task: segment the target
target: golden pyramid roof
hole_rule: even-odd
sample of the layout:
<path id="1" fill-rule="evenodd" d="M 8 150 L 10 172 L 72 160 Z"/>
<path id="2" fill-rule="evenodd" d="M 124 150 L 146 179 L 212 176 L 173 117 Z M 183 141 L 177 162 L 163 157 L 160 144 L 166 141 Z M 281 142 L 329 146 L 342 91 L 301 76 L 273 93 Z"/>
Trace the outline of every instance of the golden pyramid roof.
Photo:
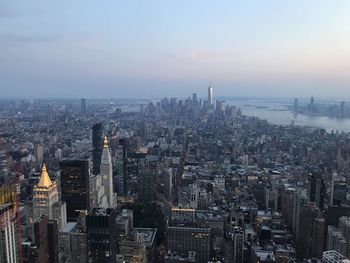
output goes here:
<path id="1" fill-rule="evenodd" d="M 37 185 L 37 187 L 50 187 L 52 184 L 52 182 L 47 171 L 47 169 L 45 163 L 43 165 L 41 174 L 40 179 Z"/>

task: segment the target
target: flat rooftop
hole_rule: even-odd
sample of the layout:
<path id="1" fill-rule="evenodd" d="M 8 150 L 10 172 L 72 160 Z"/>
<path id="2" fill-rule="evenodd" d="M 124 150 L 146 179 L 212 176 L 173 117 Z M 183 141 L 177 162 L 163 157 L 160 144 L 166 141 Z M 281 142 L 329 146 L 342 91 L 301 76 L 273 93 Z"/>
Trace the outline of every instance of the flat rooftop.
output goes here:
<path id="1" fill-rule="evenodd" d="M 148 248 L 148 247 L 152 247 L 154 244 L 155 239 L 157 231 L 157 229 L 155 228 L 134 228 L 133 230 L 137 232 L 139 234 L 142 241 L 144 245 Z"/>

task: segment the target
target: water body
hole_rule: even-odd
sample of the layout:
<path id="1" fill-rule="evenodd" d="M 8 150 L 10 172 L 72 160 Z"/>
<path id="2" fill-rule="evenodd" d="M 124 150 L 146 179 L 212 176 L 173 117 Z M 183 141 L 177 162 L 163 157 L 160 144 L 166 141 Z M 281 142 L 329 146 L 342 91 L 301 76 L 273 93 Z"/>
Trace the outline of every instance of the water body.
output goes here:
<path id="1" fill-rule="evenodd" d="M 305 126 L 319 128 L 324 128 L 329 132 L 333 131 L 346 132 L 350 132 L 350 119 L 333 118 L 325 116 L 310 116 L 299 114 L 295 114 L 289 111 L 287 107 L 288 105 L 292 105 L 293 101 L 290 99 L 260 99 L 238 98 L 225 98 L 226 104 L 229 105 L 234 105 L 241 108 L 243 114 L 249 116 L 255 116 L 266 120 L 271 123 L 279 125 L 290 125 L 294 120 L 294 124 L 300 126 Z"/>

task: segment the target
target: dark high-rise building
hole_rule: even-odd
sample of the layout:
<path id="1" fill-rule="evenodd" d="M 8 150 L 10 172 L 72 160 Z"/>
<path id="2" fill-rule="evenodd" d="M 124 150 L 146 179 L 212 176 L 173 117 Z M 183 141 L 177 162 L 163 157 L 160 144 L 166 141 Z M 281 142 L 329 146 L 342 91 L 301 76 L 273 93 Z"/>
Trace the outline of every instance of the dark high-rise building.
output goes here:
<path id="1" fill-rule="evenodd" d="M 324 207 L 324 203 L 325 195 L 326 191 L 324 181 L 322 178 L 322 174 L 318 172 L 311 172 L 313 173 L 309 174 L 308 181 L 308 195 L 310 199 L 311 202 L 315 202 L 316 206 L 322 209 Z"/>
<path id="2" fill-rule="evenodd" d="M 322 254 L 324 250 L 325 240 L 325 236 L 326 224 L 325 219 L 319 216 L 314 220 L 312 235 L 312 246 L 311 257 L 320 259 L 322 258 Z"/>
<path id="3" fill-rule="evenodd" d="M 339 222 L 339 218 L 343 216 L 350 216 L 350 206 L 344 205 L 329 205 L 327 211 L 327 221 L 328 225 L 333 225 L 337 227 L 338 227 Z"/>
<path id="4" fill-rule="evenodd" d="M 114 263 L 116 262 L 117 248 L 117 236 L 118 236 L 116 220 L 117 216 L 117 212 L 116 209 L 108 208 L 92 208 L 89 212 L 86 218 L 87 235 L 88 243 L 88 253 L 90 262 L 99 262 Z"/>
<path id="5" fill-rule="evenodd" d="M 89 168 L 89 160 L 65 160 L 60 163 L 61 175 L 61 195 L 62 201 L 66 202 L 67 212 L 67 217 L 68 221 L 74 221 L 78 219 L 79 214 L 79 210 L 89 210 L 89 175 L 90 177 Z"/>
<path id="6" fill-rule="evenodd" d="M 114 191 L 118 193 L 118 195 L 124 196 L 123 195 L 127 194 L 128 189 L 127 188 L 127 154 L 128 140 L 126 139 L 120 139 L 118 144 L 117 147 L 115 157 L 115 161 L 114 184 Z"/>
<path id="7" fill-rule="evenodd" d="M 103 147 L 103 128 L 102 123 L 97 123 L 92 126 L 92 136 L 93 156 L 93 174 L 96 175 L 100 173 L 100 166 L 102 153 Z"/>
<path id="8" fill-rule="evenodd" d="M 233 234 L 234 256 L 234 263 L 243 263 L 244 255 L 244 235 L 242 229 L 236 228 L 234 233 Z"/>
<path id="9" fill-rule="evenodd" d="M 311 106 L 314 106 L 315 102 L 315 100 L 313 96 L 312 98 L 311 96 L 310 101 Z"/>
<path id="10" fill-rule="evenodd" d="M 335 206 L 336 205 L 346 204 L 347 200 L 347 189 L 348 187 L 346 182 L 336 182 L 331 184 L 333 188 L 332 191 L 333 191 L 332 202 Z"/>
<path id="11" fill-rule="evenodd" d="M 44 263 L 49 262 L 48 245 L 48 218 L 47 216 L 43 216 L 37 220 L 34 224 L 34 242 L 36 246 L 36 252 L 37 250 L 36 259 L 35 263 L 36 262 L 40 263 Z"/>
<path id="12" fill-rule="evenodd" d="M 58 226 L 56 221 L 54 220 L 49 220 L 47 225 L 48 243 L 48 248 L 49 262 L 52 263 L 57 263 L 59 262 L 58 253 Z"/>
<path id="13" fill-rule="evenodd" d="M 322 214 L 319 210 L 314 203 L 310 203 L 306 206 L 302 206 L 300 209 L 299 226 L 299 231 L 297 243 L 298 254 L 299 258 L 321 258 L 324 245 L 325 229 L 325 220 L 322 216 Z"/>
<path id="14" fill-rule="evenodd" d="M 48 217 L 44 215 L 34 221 L 33 228 L 33 238 L 32 242 L 25 242 L 22 244 L 23 256 L 23 263 L 40 263 L 53 262 L 55 261 L 50 261 L 50 257 L 48 251 L 48 240 L 49 242 L 48 235 Z"/>
<path id="15" fill-rule="evenodd" d="M 340 116 L 343 117 L 345 116 L 345 101 L 342 101 L 340 105 Z"/>
<path id="16" fill-rule="evenodd" d="M 197 105 L 198 102 L 197 93 L 193 93 L 192 96 L 192 101 L 194 105 Z"/>
<path id="17" fill-rule="evenodd" d="M 81 111 L 84 115 L 86 112 L 86 101 L 83 97 L 81 100 Z"/>
<path id="18" fill-rule="evenodd" d="M 207 263 L 210 258 L 210 228 L 189 227 L 185 226 L 169 226 L 167 232 L 167 249 L 171 251 L 171 252 L 175 252 L 179 254 L 187 253 L 190 251 L 196 251 L 196 262 L 203 263 Z"/>
<path id="19" fill-rule="evenodd" d="M 164 169 L 162 172 L 162 178 L 164 182 L 164 194 L 166 199 L 171 202 L 172 200 L 173 181 L 172 176 L 172 169 Z"/>
<path id="20" fill-rule="evenodd" d="M 311 97 L 310 99 L 310 103 L 309 108 L 310 106 L 310 111 L 313 113 L 315 110 L 315 101 L 314 97 Z"/>

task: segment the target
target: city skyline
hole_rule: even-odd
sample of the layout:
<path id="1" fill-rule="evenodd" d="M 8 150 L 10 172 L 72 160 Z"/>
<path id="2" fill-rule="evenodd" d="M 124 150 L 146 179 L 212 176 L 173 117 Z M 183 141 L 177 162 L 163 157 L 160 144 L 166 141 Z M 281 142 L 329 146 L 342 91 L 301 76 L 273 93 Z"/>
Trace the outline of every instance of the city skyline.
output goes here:
<path id="1" fill-rule="evenodd" d="M 239 96 L 308 97 L 350 97 L 350 78 L 347 73 L 350 68 L 349 10 L 349 1 L 300 1 L 289 3 L 279 1 L 263 2 L 258 1 L 242 2 L 224 1 L 217 4 L 209 1 L 179 2 L 143 1 L 133 2 L 106 1 L 103 5 L 88 1 L 49 3 L 39 0 L 28 2 L 23 1 L 17 2 L 2 0 L 0 12 L 0 63 L 3 97 L 44 97 L 129 98 L 178 97 L 190 89 L 204 97 L 203 87 L 213 83 L 215 94 L 222 96 Z"/>

